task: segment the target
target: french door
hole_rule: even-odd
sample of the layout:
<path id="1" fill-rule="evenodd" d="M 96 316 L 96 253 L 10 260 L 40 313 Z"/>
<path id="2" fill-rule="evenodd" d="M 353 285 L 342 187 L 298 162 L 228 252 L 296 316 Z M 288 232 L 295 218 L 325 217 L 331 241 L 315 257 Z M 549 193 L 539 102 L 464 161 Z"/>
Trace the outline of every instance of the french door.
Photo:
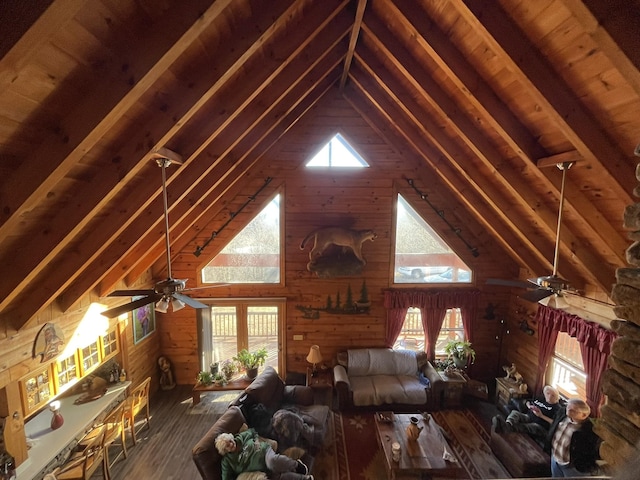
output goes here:
<path id="1" fill-rule="evenodd" d="M 233 358 L 239 351 L 246 348 L 251 352 L 264 347 L 268 353 L 265 365 L 273 366 L 277 371 L 284 371 L 283 361 L 281 353 L 283 351 L 281 335 L 284 316 L 285 301 L 280 299 L 234 299 L 209 301 L 210 306 L 209 310 L 201 310 L 202 332 L 201 346 L 202 370 L 207 369 L 211 363 L 220 362 Z"/>

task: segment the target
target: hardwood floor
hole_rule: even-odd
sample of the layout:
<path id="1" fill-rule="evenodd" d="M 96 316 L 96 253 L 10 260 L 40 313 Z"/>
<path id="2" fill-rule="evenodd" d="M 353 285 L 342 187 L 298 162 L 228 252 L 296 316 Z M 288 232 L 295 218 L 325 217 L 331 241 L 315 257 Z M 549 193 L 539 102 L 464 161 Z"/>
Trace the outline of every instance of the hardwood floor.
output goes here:
<path id="1" fill-rule="evenodd" d="M 111 460 L 118 456 L 111 468 L 111 480 L 147 480 L 151 479 L 174 480 L 197 480 L 201 478 L 191 457 L 191 449 L 209 429 L 229 403 L 239 392 L 230 391 L 219 394 L 207 393 L 199 407 L 192 409 L 191 386 L 177 386 L 174 390 L 156 392 L 150 399 L 150 428 L 144 427 L 137 434 L 137 444 L 133 447 L 130 435 L 127 436 L 128 459 L 123 457 L 119 446 L 115 446 L 110 450 Z M 142 423 L 143 415 L 138 415 L 137 426 Z M 92 478 L 97 479 L 101 477 L 100 469 Z M 216 399 L 215 406 L 211 400 L 211 395 Z"/>
<path id="2" fill-rule="evenodd" d="M 124 459 L 120 452 L 120 447 L 114 446 L 110 452 L 112 460 L 117 457 L 111 468 L 111 480 L 147 480 L 151 479 L 174 480 L 197 480 L 201 478 L 191 457 L 191 449 L 209 429 L 226 407 L 241 392 L 233 391 L 204 394 L 200 406 L 192 409 L 191 386 L 177 386 L 174 390 L 160 391 L 151 397 L 150 405 L 151 419 L 149 428 L 144 427 L 137 434 L 138 443 L 133 447 L 130 436 L 127 434 L 128 458 Z M 474 399 L 466 397 L 463 405 L 474 413 L 488 432 L 491 427 L 491 417 L 498 412 L 493 402 Z M 142 421 L 143 415 L 139 415 L 137 419 L 138 429 Z M 92 478 L 97 479 L 102 476 L 99 469 Z"/>

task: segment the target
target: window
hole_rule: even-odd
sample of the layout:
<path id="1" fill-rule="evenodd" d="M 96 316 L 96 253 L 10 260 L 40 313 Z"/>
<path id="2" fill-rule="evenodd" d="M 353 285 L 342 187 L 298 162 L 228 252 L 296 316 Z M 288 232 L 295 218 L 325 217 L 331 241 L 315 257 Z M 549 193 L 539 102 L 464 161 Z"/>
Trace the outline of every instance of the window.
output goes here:
<path id="1" fill-rule="evenodd" d="M 368 167 L 369 165 L 347 141 L 342 135 L 337 134 L 305 165 L 308 167 Z"/>
<path id="2" fill-rule="evenodd" d="M 115 355 L 119 350 L 118 336 L 117 333 L 116 328 L 111 329 L 111 330 L 101 337 L 102 346 L 103 354 L 103 361 L 108 359 Z"/>
<path id="3" fill-rule="evenodd" d="M 411 206 L 402 196 L 398 194 L 396 224 L 394 270 L 394 283 L 472 283 L 472 273 L 470 269 Z"/>
<path id="4" fill-rule="evenodd" d="M 67 357 L 59 360 L 55 363 L 55 378 L 56 390 L 58 393 L 63 391 L 67 388 L 74 384 L 76 379 L 79 378 L 78 358 L 77 352 Z"/>
<path id="5" fill-rule="evenodd" d="M 54 394 L 53 386 L 50 374 L 50 365 L 39 370 L 22 380 L 20 384 L 21 386 L 23 401 L 23 405 L 25 408 L 25 416 L 34 412 L 49 402 Z"/>
<path id="6" fill-rule="evenodd" d="M 202 270 L 202 283 L 216 283 L 220 282 L 237 284 L 244 283 L 280 283 L 281 275 L 281 260 L 280 195 L 277 195 L 255 218 L 224 247 L 222 251 L 211 260 Z"/>
<path id="7" fill-rule="evenodd" d="M 586 382 L 587 378 L 582 359 L 579 342 L 565 332 L 560 332 L 557 339 L 554 353 L 551 359 L 547 376 L 549 383 L 560 391 L 561 395 L 567 398 L 575 397 L 586 398 Z"/>
<path id="8" fill-rule="evenodd" d="M 423 330 L 420 309 L 412 307 L 408 309 L 402 329 L 393 347 L 395 349 L 405 349 L 417 351 L 425 351 L 426 341 L 426 337 Z M 447 309 L 436 343 L 436 356 L 442 357 L 446 356 L 444 349 L 447 343 L 452 340 L 463 340 L 465 339 L 461 313 L 457 307 L 452 309 Z"/>
<path id="9" fill-rule="evenodd" d="M 97 340 L 93 342 L 80 350 L 80 356 L 82 371 L 83 376 L 98 366 L 101 360 L 100 356 L 99 341 Z"/>

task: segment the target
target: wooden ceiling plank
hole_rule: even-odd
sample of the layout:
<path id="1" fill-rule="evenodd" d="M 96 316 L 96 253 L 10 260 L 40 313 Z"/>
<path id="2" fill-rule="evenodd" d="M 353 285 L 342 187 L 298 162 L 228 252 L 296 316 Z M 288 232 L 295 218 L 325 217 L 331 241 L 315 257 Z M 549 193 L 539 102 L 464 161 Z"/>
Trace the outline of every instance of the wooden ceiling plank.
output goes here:
<path id="1" fill-rule="evenodd" d="M 284 70 L 278 69 L 287 80 L 271 77 L 259 89 L 246 82 L 236 82 L 244 85 L 248 92 L 240 91 L 238 98 L 244 99 L 252 92 L 263 90 L 264 85 L 271 85 L 270 89 L 253 103 L 270 106 L 266 108 L 258 108 L 244 102 L 242 106 L 231 105 L 229 97 L 225 96 L 224 100 L 216 102 L 218 109 L 233 112 L 233 116 L 225 124 L 225 129 L 214 131 L 205 142 L 199 144 L 196 150 L 205 156 L 207 150 L 216 151 L 222 166 L 214 165 L 206 171 L 197 172 L 198 182 L 176 181 L 190 187 L 190 191 L 185 190 L 178 198 L 182 199 L 193 198 L 215 200 L 208 197 L 211 191 L 225 178 L 233 174 L 243 177 L 235 165 L 228 166 L 224 160 L 225 156 L 249 135 L 287 96 L 295 106 L 295 98 L 304 98 L 306 94 L 303 88 L 312 89 L 319 79 L 323 79 L 343 58 L 343 53 L 336 46 L 347 30 L 331 29 L 332 34 L 319 36 L 319 41 L 301 55 L 292 55 L 291 60 L 301 57 L 313 59 L 311 65 L 298 62 L 290 63 Z M 124 257 L 119 266 L 115 265 L 100 283 L 103 294 L 112 286 L 116 284 L 119 275 L 124 271 L 132 278 L 137 278 L 149 265 L 146 260 L 147 252 L 163 247 L 157 238 L 147 240 L 143 239 Z M 182 222 L 183 217 L 198 206 L 193 202 L 177 202 L 176 208 L 170 210 L 174 223 Z M 182 223 L 171 228 L 172 232 L 179 232 L 188 227 Z M 248 117 L 246 112 L 261 112 L 258 117 Z M 201 151 L 201 146 L 207 144 L 207 149 Z M 255 77 L 251 72 L 247 72 L 248 77 Z M 251 147 L 246 145 L 247 152 L 251 152 Z M 180 172 L 183 176 L 190 172 Z M 247 119 L 242 121 L 240 114 Z M 189 173 L 190 178 L 196 176 Z M 158 258 L 154 252 L 153 257 Z M 223 146 L 226 141 L 228 145 Z"/>
<path id="2" fill-rule="evenodd" d="M 614 0 L 603 2 L 599 0 L 562 0 L 565 6 L 579 22 L 583 28 L 630 84 L 637 94 L 640 95 L 640 45 L 638 33 L 640 29 L 640 12 L 633 2 Z"/>
<path id="3" fill-rule="evenodd" d="M 461 110 L 438 84 L 392 36 L 390 32 L 376 19 L 372 18 L 366 22 L 364 29 L 370 36 L 372 42 L 412 84 L 450 126 L 485 165 L 494 172 L 493 178 L 497 179 L 505 190 L 509 192 L 519 203 L 533 214 L 539 217 L 546 228 L 546 235 L 555 243 L 558 212 L 544 207 L 539 200 L 540 194 L 532 189 L 521 171 L 509 167 L 498 150 L 491 143 L 486 136 Z M 578 223 L 592 226 L 600 235 L 592 240 L 600 245 L 602 249 L 617 257 L 623 265 L 625 260 L 623 254 L 628 242 L 618 233 L 572 181 L 566 181 L 566 207 L 570 208 Z M 557 176 L 546 175 L 533 164 L 530 158 L 522 166 L 530 175 L 553 185 L 559 187 Z M 573 255 L 580 251 L 586 254 L 585 262 L 591 263 L 595 261 L 591 249 L 580 248 L 580 243 L 575 236 L 566 233 L 565 244 L 573 246 Z M 366 47 L 360 47 L 359 52 L 367 52 Z M 567 249 L 566 254 L 571 254 Z M 378 70 L 381 66 L 372 70 Z"/>
<path id="4" fill-rule="evenodd" d="M 47 229 L 48 242 L 42 242 L 38 236 L 32 236 L 30 240 L 20 242 L 19 250 L 29 251 L 29 255 L 13 255 L 4 260 L 12 273 L 3 279 L 0 304 L 0 311 L 15 298 L 20 288 L 32 281 L 49 262 L 65 248 L 69 241 L 86 227 L 91 218 L 119 192 L 118 185 L 126 185 L 119 172 L 109 169 L 85 186 L 84 190 L 77 194 L 84 202 L 75 202 L 63 211 L 58 212 Z M 30 197 L 33 201 L 45 192 L 55 189 L 54 185 L 78 159 L 82 155 L 95 144 L 104 133 L 106 129 L 111 128 L 129 106 L 138 99 L 157 77 L 184 51 L 188 40 L 195 40 L 206 26 L 220 13 L 220 6 L 224 7 L 224 2 L 195 19 L 199 20 L 180 38 L 177 45 L 168 44 L 169 51 L 160 48 L 151 55 L 146 45 L 144 59 L 134 56 L 141 61 L 140 68 L 146 63 L 149 68 L 146 74 L 130 92 L 124 95 L 104 119 L 94 119 L 98 123 L 45 181 L 33 191 Z M 125 179 L 130 179 L 145 165 L 141 162 L 126 164 L 128 173 Z M 19 215 L 12 215 L 10 220 L 4 223 L 0 228 L 0 238 L 3 231 L 9 231 L 14 227 L 14 223 L 22 220 Z M 41 149 L 36 151 L 40 158 L 36 155 L 32 157 L 37 163 L 54 158 L 42 154 Z M 96 105 L 96 101 L 81 103 L 79 108 L 93 110 Z M 33 176 L 27 165 L 32 165 L 31 160 L 26 160 L 21 167 Z M 85 116 L 82 123 L 91 124 L 96 123 Z M 29 206 L 30 201 L 27 200 L 21 208 Z M 172 14 L 170 20 L 176 21 L 175 15 Z M 140 158 L 135 155 L 122 158 Z M 152 58 L 158 61 L 154 65 Z M 100 107 L 95 111 L 103 111 Z M 114 87 L 116 91 L 121 87 Z"/>
<path id="5" fill-rule="evenodd" d="M 281 134 L 291 126 L 287 123 L 303 114 L 339 77 L 337 73 L 334 78 L 327 77 L 319 83 L 319 92 L 312 92 L 316 96 L 309 96 L 293 95 L 289 102 L 290 106 L 288 115 L 278 115 L 266 122 L 264 130 L 252 128 L 251 133 L 261 138 L 269 140 L 269 145 L 275 143 Z M 101 280 L 98 275 L 94 275 L 98 268 L 87 268 L 85 274 L 65 290 L 65 302 L 61 308 L 67 308 L 88 291 L 95 287 Z M 126 255 L 127 249 L 114 243 L 110 247 L 109 257 L 114 259 L 113 265 L 117 265 L 118 259 Z M 132 229 L 128 234 L 137 235 L 141 238 L 148 234 L 145 225 L 140 221 L 132 225 Z M 143 263 L 146 267 L 142 272 L 151 266 L 151 262 L 162 257 L 162 251 L 158 250 L 155 256 L 148 256 Z M 214 172 L 210 171 L 208 175 L 204 180 L 211 179 L 218 180 Z M 277 137 L 270 133 L 278 127 L 281 132 Z M 256 138 L 251 138 L 250 143 L 256 145 Z M 244 154 L 247 158 L 251 151 L 247 149 Z M 101 284 L 101 290 L 106 292 L 105 288 Z M 156 265 L 153 271 L 159 271 Z M 213 205 L 204 201 L 200 203 Z M 254 162 L 257 158 L 249 161 Z M 254 129 L 259 131 L 254 133 Z M 238 178 L 234 182 L 242 179 Z M 182 228 L 186 227 L 183 223 Z M 340 62 L 336 61 L 336 65 Z"/>
<path id="6" fill-rule="evenodd" d="M 569 150 L 571 151 L 564 152 L 557 154 L 540 158 L 537 159 L 536 163 L 538 168 L 555 167 L 560 163 L 577 163 L 584 160 L 581 154 L 576 150 Z"/>
<path id="7" fill-rule="evenodd" d="M 358 4 L 355 17 L 352 28 L 347 53 L 344 64 L 344 68 L 340 83 L 340 89 L 343 90 L 347 80 L 350 67 L 360 31 L 365 10 L 367 4 L 367 0 L 358 0 Z"/>
<path id="8" fill-rule="evenodd" d="M 0 60 L 0 87 L 2 91 L 17 79 L 21 70 L 31 62 L 45 44 L 61 29 L 87 4 L 89 0 L 55 0 L 39 17 L 31 27 L 23 34 L 19 40 Z M 5 17 L 5 21 L 10 20 Z"/>
<path id="9" fill-rule="evenodd" d="M 418 157 L 432 169 L 434 174 L 439 177 L 442 184 L 447 186 L 452 194 L 456 196 L 456 201 L 464 205 L 478 220 L 486 230 L 504 249 L 511 258 L 519 265 L 526 265 L 530 268 L 541 268 L 545 267 L 538 260 L 529 255 L 530 249 L 521 244 L 520 240 L 512 234 L 513 229 L 499 226 L 502 222 L 484 200 L 479 197 L 469 183 L 445 161 L 434 163 L 434 159 L 438 159 L 442 156 L 418 134 L 413 132 L 414 127 L 409 124 L 402 113 L 394 110 L 391 102 L 379 102 L 380 97 L 374 93 L 367 91 L 355 80 L 350 88 L 345 89 L 345 97 L 363 117 L 377 127 L 383 137 L 402 155 L 413 155 Z"/>
<path id="10" fill-rule="evenodd" d="M 539 234 L 531 235 L 531 226 L 522 221 L 512 219 L 505 210 L 510 204 L 504 196 L 502 191 L 475 171 L 471 173 L 462 165 L 464 156 L 458 150 L 451 140 L 443 136 L 433 122 L 420 112 L 418 122 L 413 112 L 417 110 L 417 105 L 412 105 L 413 100 L 397 96 L 394 92 L 398 91 L 393 80 L 386 84 L 377 74 L 368 69 L 366 75 L 362 69 L 352 67 L 351 79 L 357 80 L 362 90 L 367 92 L 385 110 L 400 110 L 416 128 L 421 133 L 420 138 L 425 137 L 435 146 L 428 149 L 424 156 L 431 158 L 439 158 L 444 157 L 457 173 L 464 179 L 486 204 L 490 205 L 500 217 L 517 235 L 520 242 L 528 245 L 527 250 L 533 252 L 538 259 L 538 263 L 549 263 L 548 257 L 543 254 L 533 240 Z M 383 90 L 389 99 L 383 103 L 378 90 Z M 413 139 L 413 143 L 425 149 L 425 144 L 417 139 Z M 435 169 L 448 162 L 440 162 L 433 165 Z M 356 57 L 360 64 L 359 50 Z M 402 114 L 398 113 L 393 117 L 398 117 Z"/>
<path id="11" fill-rule="evenodd" d="M 420 112 L 411 115 L 417 125 L 424 126 L 426 135 L 430 137 L 442 152 L 456 165 L 460 171 L 465 171 L 464 166 L 459 163 L 460 156 L 455 154 L 457 148 L 448 137 L 441 133 L 435 124 L 431 125 L 425 114 Z M 565 232 L 561 240 L 561 252 L 568 257 L 583 265 L 602 265 L 602 262 L 597 260 L 591 251 L 582 245 L 573 235 Z M 508 217 L 507 213 L 503 209 L 503 205 L 510 205 L 509 201 L 496 202 L 496 198 L 502 198 L 502 190 L 499 196 L 496 187 L 484 179 L 480 181 L 477 171 L 472 182 L 485 197 L 489 203 L 494 205 L 499 212 Z M 399 92 L 404 91 L 391 76 L 384 74 L 385 68 L 378 63 L 367 68 L 369 74 L 383 84 L 387 85 L 385 91 L 390 92 Z M 599 271 L 580 269 L 581 276 L 591 279 L 599 285 L 609 285 L 610 281 L 606 276 L 613 272 L 613 268 L 600 268 Z M 530 225 L 523 223 L 519 218 L 510 220 L 525 243 L 529 244 L 534 252 L 540 253 L 539 247 L 529 240 L 530 235 Z M 410 94 L 406 100 L 394 95 L 399 104 L 406 104 L 409 109 L 418 110 L 417 106 L 410 106 L 414 101 Z M 364 49 L 360 48 L 357 53 L 357 59 L 361 61 L 366 65 L 366 61 L 360 57 Z M 520 227 L 515 227 L 514 221 L 520 222 Z M 565 266 L 563 270 L 568 271 L 572 266 Z M 555 244 L 555 235 L 551 242 Z M 491 190 L 495 193 L 487 195 Z M 380 78 L 384 75 L 385 79 Z M 536 214 L 535 208 L 533 213 Z M 557 220 L 553 223 L 557 224 Z"/>
<path id="12" fill-rule="evenodd" d="M 594 178 L 599 178 L 599 185 L 607 185 L 613 195 L 627 203 L 633 203 L 632 191 L 635 187 L 635 180 L 632 175 L 627 175 L 631 168 L 628 159 L 608 136 L 589 110 L 584 106 L 560 76 L 556 74 L 546 61 L 531 44 L 513 22 L 495 2 L 480 0 L 464 0 L 452 3 L 461 15 L 483 39 L 497 55 L 501 57 L 523 85 L 527 87 L 528 92 L 543 108 L 558 128 L 583 156 L 593 164 Z"/>
<path id="13" fill-rule="evenodd" d="M 134 46 L 129 45 L 125 56 L 133 63 L 126 72 L 115 67 L 102 74 L 93 91 L 101 95 L 91 94 L 87 101 L 78 101 L 78 106 L 58 125 L 64 136 L 56 133 L 46 138 L 4 183 L 0 195 L 0 238 L 5 236 L 24 220 L 24 216 L 40 201 L 55 190 L 56 185 L 76 164 L 115 124 L 129 107 L 136 103 L 159 76 L 183 53 L 185 49 L 220 12 L 229 1 L 217 2 L 203 15 L 198 2 L 187 9 L 183 6 L 166 14 L 156 27 L 140 33 L 141 41 Z M 139 81 L 131 85 L 131 71 L 142 72 Z M 186 30 L 179 36 L 181 28 Z M 136 47 L 140 52 L 132 52 Z"/>

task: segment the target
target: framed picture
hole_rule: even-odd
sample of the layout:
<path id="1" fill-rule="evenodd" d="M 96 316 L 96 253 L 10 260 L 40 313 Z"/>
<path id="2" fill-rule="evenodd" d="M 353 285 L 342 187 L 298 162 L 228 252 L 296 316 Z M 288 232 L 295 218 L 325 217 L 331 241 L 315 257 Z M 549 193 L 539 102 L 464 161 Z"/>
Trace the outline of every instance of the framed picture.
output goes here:
<path id="1" fill-rule="evenodd" d="M 155 315 L 154 304 L 150 303 L 132 311 L 132 320 L 134 344 L 138 343 L 155 331 L 156 327 L 155 320 Z M 143 297 L 138 296 L 132 298 L 133 301 Z"/>

